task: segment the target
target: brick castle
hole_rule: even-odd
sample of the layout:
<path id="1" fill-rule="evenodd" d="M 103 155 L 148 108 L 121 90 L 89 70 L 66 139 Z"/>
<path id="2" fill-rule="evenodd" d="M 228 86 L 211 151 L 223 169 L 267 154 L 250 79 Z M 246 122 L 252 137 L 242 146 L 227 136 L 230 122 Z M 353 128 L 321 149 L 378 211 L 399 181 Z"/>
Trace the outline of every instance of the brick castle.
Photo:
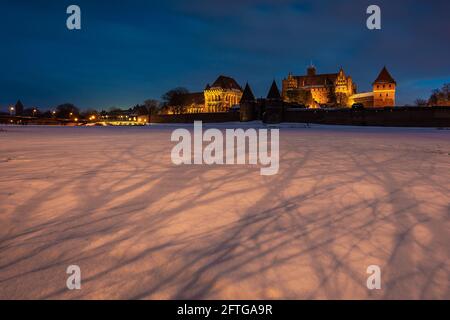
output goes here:
<path id="1" fill-rule="evenodd" d="M 280 98 L 284 103 L 303 106 L 307 108 L 340 107 L 351 107 L 355 104 L 360 104 L 367 108 L 374 107 L 380 107 L 395 106 L 396 82 L 385 66 L 372 84 L 373 91 L 369 92 L 358 93 L 356 84 L 351 76 L 347 75 L 342 67 L 337 73 L 329 73 L 319 74 L 313 65 L 307 68 L 305 75 L 294 75 L 290 73 L 282 82 L 282 89 L 280 93 Z M 207 84 L 203 92 L 189 93 L 183 97 L 185 113 L 205 113 L 226 112 L 235 107 L 239 108 L 242 99 L 251 92 L 252 97 L 251 89 L 247 83 L 245 91 L 233 78 L 221 75 L 211 85 Z M 270 91 L 278 90 L 277 83 L 273 82 Z"/>

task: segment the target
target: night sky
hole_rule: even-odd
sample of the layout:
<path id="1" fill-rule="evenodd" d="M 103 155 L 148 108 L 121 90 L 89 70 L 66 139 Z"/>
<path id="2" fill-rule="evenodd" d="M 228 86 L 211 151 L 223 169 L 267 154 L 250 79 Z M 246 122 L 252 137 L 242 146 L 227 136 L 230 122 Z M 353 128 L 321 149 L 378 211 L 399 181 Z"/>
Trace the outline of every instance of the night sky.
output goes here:
<path id="1" fill-rule="evenodd" d="M 201 91 L 207 83 L 211 83 L 221 74 L 234 77 L 242 86 L 248 81 L 258 97 L 266 95 L 272 80 L 276 79 L 279 85 L 288 72 L 301 75 L 312 60 L 319 73 L 337 72 L 341 64 L 358 85 L 358 91 L 371 90 L 371 84 L 385 64 L 398 83 L 397 104 L 409 104 L 419 97 L 428 98 L 432 90 L 450 82 L 450 0 L 344 1 L 282 1 L 278 0 L 258 1 L 241 0 L 141 1 L 134 0 L 122 1 L 75 0 L 69 1 L 0 1 L 0 106 L 4 110 L 19 99 L 28 107 L 35 106 L 45 109 L 66 102 L 71 102 L 84 109 L 91 108 L 129 107 L 150 98 L 159 99 L 164 92 L 174 87 L 183 86 L 192 91 Z M 82 31 L 69 31 L 66 27 L 66 7 L 71 4 L 80 5 L 82 12 Z M 366 8 L 373 3 L 382 8 L 382 31 L 371 31 L 366 28 Z"/>

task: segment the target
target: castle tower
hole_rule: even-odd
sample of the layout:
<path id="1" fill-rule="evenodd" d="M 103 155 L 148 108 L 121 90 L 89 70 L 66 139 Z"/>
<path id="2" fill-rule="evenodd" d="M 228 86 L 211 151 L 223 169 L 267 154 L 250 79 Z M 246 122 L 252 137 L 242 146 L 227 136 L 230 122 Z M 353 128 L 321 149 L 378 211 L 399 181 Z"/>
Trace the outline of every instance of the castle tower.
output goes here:
<path id="1" fill-rule="evenodd" d="M 307 69 L 307 76 L 313 77 L 311 76 L 316 76 L 316 68 L 315 66 L 311 64 Z"/>
<path id="2" fill-rule="evenodd" d="M 374 103 L 374 107 L 378 107 L 395 106 L 396 82 L 385 67 L 384 67 L 373 84 Z"/>
<path id="3" fill-rule="evenodd" d="M 255 106 L 256 100 L 254 95 L 248 83 L 247 83 L 244 90 L 242 97 L 240 101 L 240 121 L 243 122 L 255 120 L 256 116 L 255 115 Z"/>
<path id="4" fill-rule="evenodd" d="M 267 100 L 274 101 L 282 101 L 281 95 L 275 80 L 274 80 L 269 91 L 269 92 L 267 96 Z"/>
<path id="5" fill-rule="evenodd" d="M 291 72 L 288 75 L 288 77 L 282 80 L 282 96 L 283 100 L 288 100 L 288 96 L 287 92 L 291 90 L 295 90 L 298 86 L 297 80 L 296 80 Z"/>
<path id="6" fill-rule="evenodd" d="M 280 123 L 283 118 L 283 101 L 279 90 L 275 80 L 274 80 L 271 86 L 266 99 L 265 104 L 265 112 L 262 120 L 266 123 Z"/>
<path id="7" fill-rule="evenodd" d="M 21 116 L 23 114 L 24 108 L 24 107 L 21 101 L 19 100 L 18 100 L 14 108 L 15 110 L 15 115 L 17 116 Z"/>

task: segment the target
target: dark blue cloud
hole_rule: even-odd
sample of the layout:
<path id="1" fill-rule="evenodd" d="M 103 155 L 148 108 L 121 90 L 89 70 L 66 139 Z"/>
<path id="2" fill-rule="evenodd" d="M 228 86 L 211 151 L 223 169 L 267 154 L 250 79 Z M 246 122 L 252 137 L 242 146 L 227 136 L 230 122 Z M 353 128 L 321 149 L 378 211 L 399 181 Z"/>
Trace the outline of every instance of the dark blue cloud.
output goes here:
<path id="1" fill-rule="evenodd" d="M 450 80 L 450 23 L 447 15 L 450 10 L 449 2 L 437 0 L 427 2 L 418 0 L 376 1 L 382 8 L 382 31 L 370 31 L 365 28 L 366 9 L 373 1 L 359 0 L 324 1 L 252 0 L 221 1 L 209 0 L 152 2 L 148 1 L 43 1 L 2 1 L 0 5 L 2 16 L 0 20 L 0 106 L 4 107 L 20 98 L 28 105 L 49 107 L 69 100 L 84 108 L 106 108 L 112 106 L 130 106 L 151 97 L 157 98 L 173 86 L 185 86 L 192 90 L 201 90 L 207 82 L 212 82 L 220 73 L 232 76 L 242 83 L 249 81 L 258 96 L 264 96 L 273 78 L 280 80 L 290 71 L 301 74 L 312 59 L 321 72 L 335 72 L 342 65 L 358 84 L 360 90 L 367 90 L 383 65 L 387 65 L 399 84 L 398 103 L 411 103 L 415 98 L 428 96 L 431 90 Z M 65 29 L 66 7 L 76 2 L 82 9 L 82 30 L 74 32 Z"/>

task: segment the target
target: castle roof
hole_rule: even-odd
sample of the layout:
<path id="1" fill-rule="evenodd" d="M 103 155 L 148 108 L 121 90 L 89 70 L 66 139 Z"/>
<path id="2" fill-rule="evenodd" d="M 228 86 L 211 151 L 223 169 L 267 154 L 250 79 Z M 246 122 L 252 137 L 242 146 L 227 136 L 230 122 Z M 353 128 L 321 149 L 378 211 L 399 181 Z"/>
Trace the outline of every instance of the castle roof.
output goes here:
<path id="1" fill-rule="evenodd" d="M 396 82 L 393 78 L 388 71 L 386 67 L 383 67 L 382 71 L 380 73 L 377 78 L 374 82 L 374 84 L 377 83 L 392 83 L 396 84 Z"/>
<path id="2" fill-rule="evenodd" d="M 240 102 L 249 101 L 254 101 L 255 99 L 255 97 L 248 83 L 246 85 L 241 99 Z"/>
<path id="3" fill-rule="evenodd" d="M 242 91 L 242 89 L 240 86 L 233 78 L 221 75 L 220 75 L 212 85 L 211 87 L 214 88 L 214 87 L 218 88 L 227 89 L 233 89 Z"/>
<path id="4" fill-rule="evenodd" d="M 298 86 L 303 87 L 310 86 L 314 86 L 333 85 L 338 77 L 338 73 L 330 73 L 328 74 L 321 74 L 311 75 L 299 76 L 295 76 L 293 77 L 297 80 Z"/>
<path id="5" fill-rule="evenodd" d="M 281 97 L 279 90 L 275 81 L 276 80 L 274 80 L 269 91 L 268 96 L 267 94 L 267 99 L 272 100 L 282 100 Z"/>

